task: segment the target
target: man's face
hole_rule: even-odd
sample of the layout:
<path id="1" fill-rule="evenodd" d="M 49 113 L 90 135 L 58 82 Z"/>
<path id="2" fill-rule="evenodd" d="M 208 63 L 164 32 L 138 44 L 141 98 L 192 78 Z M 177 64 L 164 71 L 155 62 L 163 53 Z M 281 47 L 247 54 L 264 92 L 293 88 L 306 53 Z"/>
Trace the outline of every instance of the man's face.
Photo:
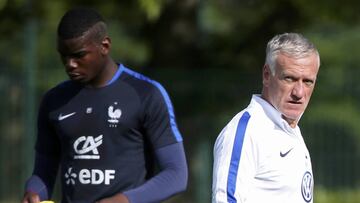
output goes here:
<path id="1" fill-rule="evenodd" d="M 91 35 L 89 33 L 79 37 L 65 40 L 58 39 L 57 44 L 57 48 L 60 55 L 63 63 L 65 67 L 66 72 L 71 80 L 79 82 L 86 84 L 97 83 L 100 78 L 101 72 L 105 66 L 105 55 L 103 51 L 103 44 L 92 39 Z"/>
<path id="2" fill-rule="evenodd" d="M 303 58 L 292 58 L 284 54 L 280 53 L 279 54 L 276 61 L 275 70 L 275 75 L 272 75 L 268 66 L 264 66 L 263 79 L 264 90 L 263 94 L 264 98 L 275 107 L 278 111 L 282 113 L 283 118 L 293 127 L 294 127 L 305 110 L 307 106 L 313 91 L 319 67 L 318 57 L 315 53 Z"/>

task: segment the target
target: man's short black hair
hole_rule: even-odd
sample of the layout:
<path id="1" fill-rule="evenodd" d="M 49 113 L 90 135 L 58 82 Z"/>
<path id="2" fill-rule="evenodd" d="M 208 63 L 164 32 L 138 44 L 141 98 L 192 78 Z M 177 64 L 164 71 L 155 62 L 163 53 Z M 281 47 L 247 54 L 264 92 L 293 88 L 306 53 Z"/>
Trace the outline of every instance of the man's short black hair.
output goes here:
<path id="1" fill-rule="evenodd" d="M 99 13 L 92 9 L 88 8 L 75 8 L 66 12 L 59 23 L 57 33 L 58 33 L 58 37 L 62 39 L 70 39 L 82 36 L 88 30 L 97 23 L 101 22 L 105 22 L 104 21 L 102 17 Z"/>

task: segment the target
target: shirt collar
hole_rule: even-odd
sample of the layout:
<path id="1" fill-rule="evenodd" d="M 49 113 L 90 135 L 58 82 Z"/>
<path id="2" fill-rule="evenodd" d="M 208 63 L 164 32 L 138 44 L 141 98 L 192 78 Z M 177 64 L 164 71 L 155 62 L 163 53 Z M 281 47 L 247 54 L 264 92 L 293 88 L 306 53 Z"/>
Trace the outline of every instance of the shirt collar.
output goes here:
<path id="1" fill-rule="evenodd" d="M 250 105 L 252 105 L 261 109 L 268 118 L 276 124 L 274 125 L 276 125 L 283 130 L 291 134 L 297 134 L 297 133 L 299 130 L 299 128 L 297 124 L 295 128 L 293 128 L 288 124 L 286 120 L 284 120 L 281 113 L 268 102 L 261 97 L 261 95 L 255 94 L 252 97 Z"/>

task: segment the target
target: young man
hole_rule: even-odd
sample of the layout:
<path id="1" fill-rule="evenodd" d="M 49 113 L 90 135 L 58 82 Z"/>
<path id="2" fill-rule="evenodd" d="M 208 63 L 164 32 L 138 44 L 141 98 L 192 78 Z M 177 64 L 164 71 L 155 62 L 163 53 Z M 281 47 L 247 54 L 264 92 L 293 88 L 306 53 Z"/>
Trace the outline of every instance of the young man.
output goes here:
<path id="1" fill-rule="evenodd" d="M 222 131 L 216 141 L 214 148 L 214 159 L 212 197 L 212 203 L 235 202 L 257 203 L 262 202 L 278 203 L 283 202 L 300 203 L 313 201 L 313 177 L 310 156 L 302 137 L 298 123 L 307 106 L 313 91 L 320 64 L 319 54 L 314 45 L 301 35 L 296 33 L 287 33 L 276 36 L 268 42 L 266 53 L 266 60 L 263 70 L 263 87 L 261 95 L 253 95 L 249 106 L 235 116 Z"/>
<path id="2" fill-rule="evenodd" d="M 173 195 L 186 189 L 187 181 L 187 165 L 181 136 L 178 130 L 171 102 L 164 88 L 158 83 L 117 63 L 110 57 L 111 41 L 107 34 L 106 24 L 100 15 L 92 9 L 79 8 L 68 11 L 62 18 L 58 27 L 57 48 L 70 80 L 63 82 L 46 93 L 40 107 L 38 119 L 38 134 L 35 149 L 36 153 L 35 164 L 33 174 L 27 182 L 23 203 L 34 203 L 51 198 L 54 184 L 59 166 L 62 189 L 62 203 L 109 203 L 113 202 L 122 203 L 136 203 L 159 202 Z M 153 174 L 154 161 L 158 161 L 158 174 Z"/>

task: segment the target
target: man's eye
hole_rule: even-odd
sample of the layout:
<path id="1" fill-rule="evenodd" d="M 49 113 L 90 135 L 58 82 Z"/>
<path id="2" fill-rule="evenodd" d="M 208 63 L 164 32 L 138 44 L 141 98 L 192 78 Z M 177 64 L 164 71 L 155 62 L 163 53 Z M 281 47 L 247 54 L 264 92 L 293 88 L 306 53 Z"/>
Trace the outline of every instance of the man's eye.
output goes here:
<path id="1" fill-rule="evenodd" d="M 293 82 L 294 80 L 294 78 L 290 77 L 285 77 L 284 80 L 288 82 Z"/>
<path id="2" fill-rule="evenodd" d="M 72 54 L 72 57 L 77 58 L 81 58 L 85 56 L 87 54 L 84 52 L 80 52 L 78 53 Z"/>
<path id="3" fill-rule="evenodd" d="M 314 81 L 310 80 L 305 80 L 304 83 L 308 86 L 310 86 L 314 84 Z"/>

